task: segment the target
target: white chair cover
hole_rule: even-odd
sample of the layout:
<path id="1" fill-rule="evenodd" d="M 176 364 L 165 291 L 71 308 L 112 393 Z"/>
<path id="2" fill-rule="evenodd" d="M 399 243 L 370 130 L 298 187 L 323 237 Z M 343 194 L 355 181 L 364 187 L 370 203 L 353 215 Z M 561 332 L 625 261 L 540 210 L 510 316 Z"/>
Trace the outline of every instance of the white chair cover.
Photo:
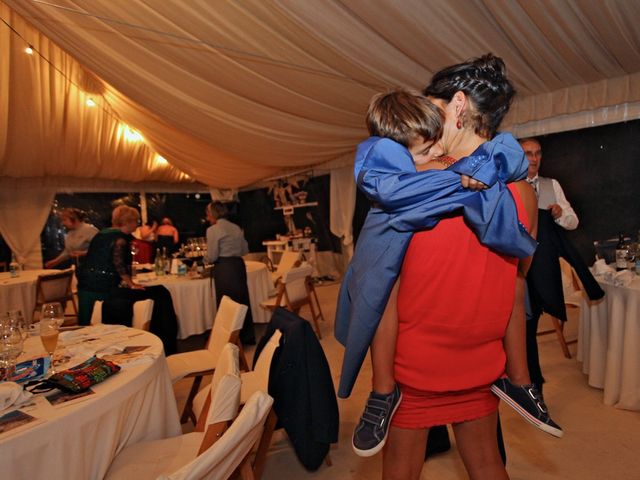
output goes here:
<path id="1" fill-rule="evenodd" d="M 283 277 L 284 274 L 292 268 L 293 268 L 295 263 L 299 260 L 301 255 L 299 251 L 291 251 L 287 250 L 282 252 L 279 262 L 277 266 L 276 271 L 272 272 L 272 278 L 274 282 L 279 278 Z"/>
<path id="2" fill-rule="evenodd" d="M 143 330 L 149 331 L 150 322 L 153 310 L 154 301 L 150 299 L 134 302 L 133 311 L 132 327 Z M 90 322 L 92 325 L 102 324 L 102 309 L 103 301 L 97 300 L 94 305 Z"/>
<path id="3" fill-rule="evenodd" d="M 233 472 L 251 450 L 261 436 L 265 421 L 273 402 L 272 398 L 261 390 L 253 394 L 231 426 L 215 444 L 202 454 L 180 469 L 169 475 L 161 475 L 158 479 L 167 480 L 198 480 L 202 479 L 215 480 L 227 480 Z"/>
<path id="4" fill-rule="evenodd" d="M 249 449 L 255 442 L 255 435 L 252 431 L 257 415 L 261 415 L 264 408 L 268 414 L 272 401 L 270 396 L 266 399 L 257 397 L 251 410 L 241 419 L 242 415 L 238 416 L 228 431 L 230 431 L 239 419 L 241 423 L 234 429 L 229 438 L 226 431 L 216 443 L 198 457 L 198 453 L 205 433 L 196 432 L 151 442 L 143 442 L 127 447 L 114 459 L 105 478 L 112 480 L 120 479 L 125 480 L 140 480 L 161 478 L 192 479 L 215 478 L 229 478 L 218 476 L 217 463 L 221 463 L 224 468 L 230 468 L 229 475 L 242 460 L 249 450 L 244 447 L 245 441 L 250 441 Z M 226 421 L 233 419 L 238 414 L 240 381 L 237 375 L 229 373 L 221 378 L 212 402 L 212 408 L 220 408 Z M 226 448 L 222 453 L 216 454 L 219 447 L 215 447 L 225 439 L 232 452 L 231 456 Z M 265 419 L 259 416 L 258 430 L 260 433 Z M 235 448 L 245 450 L 244 455 L 239 455 Z"/>
<path id="5" fill-rule="evenodd" d="M 208 349 L 199 350 L 171 355 L 167 359 L 171 377 L 173 383 L 192 373 L 216 369 L 216 363 L 224 346 L 229 340 L 231 333 L 241 329 L 248 307 L 233 301 L 228 296 L 223 296 L 219 306 L 209 340 Z"/>

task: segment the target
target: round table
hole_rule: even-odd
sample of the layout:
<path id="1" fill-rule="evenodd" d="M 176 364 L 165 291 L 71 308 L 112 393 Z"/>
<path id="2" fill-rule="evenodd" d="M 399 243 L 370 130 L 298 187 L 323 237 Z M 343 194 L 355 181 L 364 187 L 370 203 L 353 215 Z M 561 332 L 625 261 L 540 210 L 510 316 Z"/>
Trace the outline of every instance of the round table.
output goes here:
<path id="1" fill-rule="evenodd" d="M 580 325 L 577 358 L 583 362 L 582 372 L 587 374 L 589 385 L 604 390 L 604 403 L 623 409 L 640 411 L 640 375 L 637 370 L 640 363 L 640 277 L 636 277 L 629 286 L 616 286 L 597 277 L 598 282 L 606 293 L 603 299 L 596 301 L 589 301 L 583 297 L 580 310 Z"/>
<path id="2" fill-rule="evenodd" d="M 11 277 L 10 272 L 4 272 L 0 273 L 0 315 L 10 310 L 19 309 L 22 311 L 24 317 L 30 322 L 31 320 L 36 301 L 36 285 L 38 276 L 48 274 L 59 273 L 59 270 L 54 270 L 37 269 L 33 270 L 25 270 L 21 271 L 18 277 Z"/>
<path id="3" fill-rule="evenodd" d="M 178 338 L 182 339 L 205 332 L 211 328 L 216 311 L 215 296 L 212 292 L 212 282 L 210 278 L 195 278 L 187 276 L 166 275 L 157 277 L 152 273 L 138 275 L 135 280 L 143 285 L 162 285 L 170 292 L 178 322 Z"/>
<path id="4" fill-rule="evenodd" d="M 94 394 L 57 406 L 49 406 L 48 402 L 41 402 L 25 412 L 40 420 L 0 435 L 0 463 L 3 477 L 14 480 L 47 478 L 60 479 L 102 479 L 114 458 L 125 446 L 143 441 L 160 439 L 181 434 L 176 404 L 161 341 L 150 333 L 115 325 L 98 325 L 72 332 L 75 338 L 64 342 L 72 345 L 69 349 L 86 345 L 91 351 L 110 344 L 146 346 L 144 363 L 123 364 L 121 371 L 99 384 L 93 386 Z M 26 352 L 43 351 L 38 337 L 31 337 L 26 342 Z M 78 338 L 96 338 L 91 341 L 78 341 Z"/>
<path id="5" fill-rule="evenodd" d="M 269 271 L 264 263 L 255 261 L 245 261 L 247 273 L 247 281 L 251 305 L 251 309 L 254 323 L 268 323 L 270 320 L 271 312 L 260 307 L 260 303 L 268 299 L 270 295 L 274 290 L 273 282 Z"/>

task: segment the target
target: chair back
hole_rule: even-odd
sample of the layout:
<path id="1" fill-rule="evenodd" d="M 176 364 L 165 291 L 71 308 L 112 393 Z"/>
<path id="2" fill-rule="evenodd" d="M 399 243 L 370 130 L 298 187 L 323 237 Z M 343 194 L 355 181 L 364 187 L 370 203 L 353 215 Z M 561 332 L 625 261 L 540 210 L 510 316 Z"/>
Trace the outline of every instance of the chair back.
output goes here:
<path id="1" fill-rule="evenodd" d="M 310 301 L 309 296 L 310 294 L 307 283 L 309 278 L 313 272 L 313 267 L 310 265 L 304 265 L 299 267 L 293 268 L 284 274 L 282 282 L 283 281 L 286 296 L 285 300 L 290 304 L 289 307 L 296 309 L 298 304 L 304 304 Z"/>
<path id="2" fill-rule="evenodd" d="M 134 302 L 133 307 L 132 327 L 143 330 L 149 331 L 151 318 L 153 312 L 154 300 L 149 299 Z M 102 324 L 102 311 L 103 301 L 97 300 L 94 304 L 90 321 L 91 325 Z"/>
<path id="3" fill-rule="evenodd" d="M 233 375 L 239 377 L 240 373 L 239 366 L 239 350 L 237 346 L 227 342 L 222 349 L 221 353 L 217 361 L 215 369 L 212 378 L 210 386 L 212 397 L 215 393 L 222 378 L 226 375 Z"/>
<path id="4" fill-rule="evenodd" d="M 279 262 L 275 271 L 273 275 L 275 279 L 283 277 L 284 274 L 296 266 L 296 263 L 300 261 L 301 257 L 301 252 L 297 251 L 291 251 L 287 250 L 282 252 Z"/>
<path id="5" fill-rule="evenodd" d="M 267 417 L 274 400 L 262 390 L 254 393 L 229 428 L 220 439 L 203 453 L 171 475 L 157 477 L 164 480 L 194 480 L 198 479 L 219 480 L 225 480 L 229 478 L 240 464 L 245 460 L 260 437 Z"/>
<path id="6" fill-rule="evenodd" d="M 154 301 L 150 299 L 145 300 L 137 301 L 133 304 L 133 312 L 132 327 L 135 328 L 147 331 L 149 331 L 151 319 L 153 311 Z"/>
<path id="7" fill-rule="evenodd" d="M 255 364 L 253 372 L 258 380 L 257 389 L 265 391 L 268 391 L 269 377 L 272 360 L 276 350 L 280 345 L 280 340 L 282 336 L 282 332 L 278 329 L 276 329 L 267 343 L 262 350 Z"/>
<path id="8" fill-rule="evenodd" d="M 63 310 L 66 309 L 67 301 L 73 301 L 73 296 L 71 287 L 73 275 L 73 269 L 68 269 L 57 273 L 38 276 L 36 287 L 36 302 L 34 312 L 38 311 L 43 304 L 51 302 L 61 302 Z"/>
<path id="9" fill-rule="evenodd" d="M 227 296 L 223 296 L 217 311 L 209 339 L 208 349 L 214 356 L 214 358 L 218 358 L 225 344 L 229 342 L 232 333 L 237 332 L 241 329 L 248 309 L 246 305 L 240 304 L 232 300 Z"/>

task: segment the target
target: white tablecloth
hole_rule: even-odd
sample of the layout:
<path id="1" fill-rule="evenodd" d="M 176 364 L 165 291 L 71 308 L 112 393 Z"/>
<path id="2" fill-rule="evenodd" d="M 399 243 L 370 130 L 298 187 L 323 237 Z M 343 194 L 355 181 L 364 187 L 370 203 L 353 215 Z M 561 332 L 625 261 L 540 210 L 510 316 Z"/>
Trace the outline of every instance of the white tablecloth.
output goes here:
<path id="1" fill-rule="evenodd" d="M 583 362 L 583 372 L 588 375 L 588 381 L 591 386 L 604 389 L 604 403 L 621 409 L 640 410 L 640 278 L 636 278 L 628 287 L 614 286 L 599 280 L 600 285 L 606 293 L 605 298 L 594 303 L 583 299 L 581 306 L 581 320 L 579 333 L 577 359 Z"/>
<path id="2" fill-rule="evenodd" d="M 157 337 L 146 332 L 116 326 L 121 329 L 105 337 L 124 345 L 151 345 L 145 352 L 153 353 L 153 359 L 144 364 L 126 366 L 116 375 L 93 387 L 95 394 L 73 404 L 29 410 L 28 414 L 44 419 L 42 423 L 27 425 L 0 435 L 0 464 L 3 468 L 0 477 L 15 480 L 50 479 L 102 479 L 112 460 L 125 446 L 143 441 L 159 439 L 181 434 L 175 399 L 161 342 Z M 39 337 L 33 337 L 27 340 L 27 348 L 41 348 Z M 114 326 L 98 326 L 110 328 Z"/>
<path id="3" fill-rule="evenodd" d="M 39 275 L 46 274 L 58 273 L 60 270 L 49 270 L 37 269 L 35 270 L 27 270 L 21 271 L 18 277 L 12 278 L 8 272 L 4 272 L 0 273 L 0 315 L 10 310 L 17 309 L 21 310 L 25 319 L 31 320 L 36 298 L 36 283 Z"/>
<path id="4" fill-rule="evenodd" d="M 247 281 L 249 292 L 251 305 L 251 309 L 254 323 L 268 323 L 272 313 L 260 307 L 260 303 L 268 299 L 270 294 L 274 290 L 273 283 L 271 276 L 265 264 L 261 262 L 251 261 L 245 261 L 247 272 Z"/>
<path id="5" fill-rule="evenodd" d="M 212 327 L 217 309 L 215 298 L 215 284 L 212 279 L 193 279 L 171 275 L 157 277 L 153 274 L 142 274 L 135 280 L 145 285 L 162 285 L 168 289 L 171 295 L 178 320 L 179 329 L 178 338 L 183 339 L 193 335 L 204 333 Z M 260 303 L 268 298 L 273 288 L 272 280 L 266 265 L 260 262 L 246 261 L 247 281 L 254 323 L 268 323 L 270 319 L 270 313 L 260 307 Z"/>
<path id="6" fill-rule="evenodd" d="M 193 335 L 201 334 L 211 328 L 216 313 L 215 296 L 212 292 L 212 282 L 210 278 L 192 278 L 184 276 L 169 275 L 158 277 L 151 274 L 152 281 L 143 281 L 139 278 L 135 280 L 145 285 L 162 285 L 170 292 L 178 322 L 178 338 L 183 339 Z M 141 274 L 142 279 L 146 278 Z"/>

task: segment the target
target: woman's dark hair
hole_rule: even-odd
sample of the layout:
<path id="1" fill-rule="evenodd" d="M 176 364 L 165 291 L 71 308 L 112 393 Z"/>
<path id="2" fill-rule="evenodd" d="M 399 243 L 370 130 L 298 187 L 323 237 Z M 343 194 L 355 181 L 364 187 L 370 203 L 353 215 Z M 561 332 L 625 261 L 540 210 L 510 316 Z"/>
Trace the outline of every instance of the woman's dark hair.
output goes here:
<path id="1" fill-rule="evenodd" d="M 468 119 L 472 121 L 476 133 L 486 138 L 492 138 L 495 134 L 504 117 L 508 111 L 516 91 L 506 75 L 506 68 L 502 59 L 489 53 L 480 57 L 442 69 L 433 76 L 430 83 L 423 91 L 424 95 L 444 100 L 449 102 L 457 91 L 462 91 L 470 98 L 475 108 L 475 112 L 468 112 Z"/>

